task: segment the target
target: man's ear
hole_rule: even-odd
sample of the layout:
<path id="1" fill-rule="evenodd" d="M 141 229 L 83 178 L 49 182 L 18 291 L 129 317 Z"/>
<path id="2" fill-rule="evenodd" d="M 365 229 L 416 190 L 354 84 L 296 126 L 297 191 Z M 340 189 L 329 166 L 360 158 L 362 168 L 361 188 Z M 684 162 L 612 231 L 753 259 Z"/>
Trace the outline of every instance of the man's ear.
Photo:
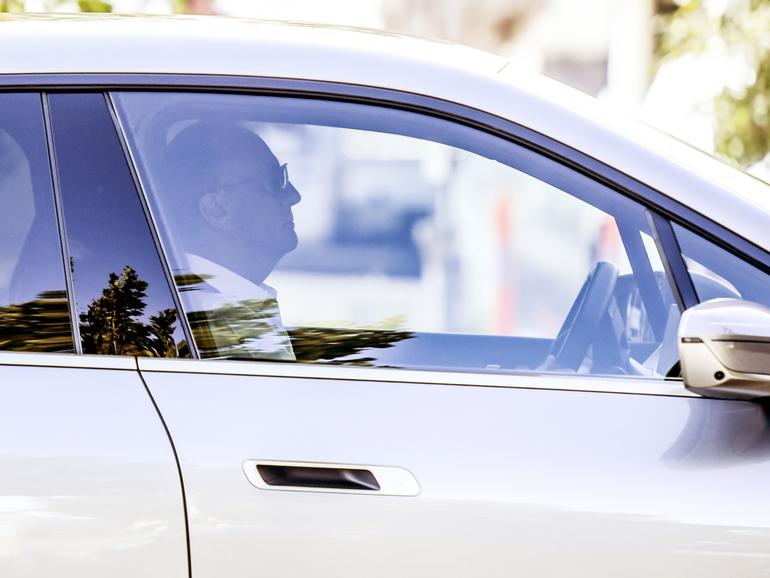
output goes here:
<path id="1" fill-rule="evenodd" d="M 222 191 L 212 193 L 206 193 L 199 199 L 198 208 L 200 214 L 207 224 L 216 229 L 223 230 L 228 230 L 231 218 L 231 212 L 230 205 L 226 196 Z"/>

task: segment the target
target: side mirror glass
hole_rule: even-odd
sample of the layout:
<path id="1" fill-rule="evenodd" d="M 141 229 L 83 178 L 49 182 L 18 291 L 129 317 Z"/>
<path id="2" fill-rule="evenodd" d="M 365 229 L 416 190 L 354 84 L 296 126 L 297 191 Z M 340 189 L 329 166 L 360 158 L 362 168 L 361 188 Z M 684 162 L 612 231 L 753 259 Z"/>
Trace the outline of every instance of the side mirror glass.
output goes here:
<path id="1" fill-rule="evenodd" d="M 698 305 L 684 312 L 679 325 L 679 350 L 684 384 L 687 389 L 708 397 L 731 399 L 754 399 L 770 396 L 770 309 L 754 303 L 731 299 L 716 299 Z"/>

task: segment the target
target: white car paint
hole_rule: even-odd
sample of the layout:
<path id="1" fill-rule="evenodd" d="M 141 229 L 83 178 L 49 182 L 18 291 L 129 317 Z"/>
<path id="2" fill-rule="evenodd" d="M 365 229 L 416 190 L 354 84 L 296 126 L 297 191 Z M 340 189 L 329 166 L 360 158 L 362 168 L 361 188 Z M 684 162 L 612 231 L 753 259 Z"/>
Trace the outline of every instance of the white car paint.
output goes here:
<path id="1" fill-rule="evenodd" d="M 6 577 L 133 578 L 138 576 L 164 578 L 187 576 L 186 531 L 178 473 L 171 445 L 160 419 L 136 371 L 135 360 L 127 358 L 1 352 L 0 357 L 0 553 L 0 576 Z"/>
<path id="2" fill-rule="evenodd" d="M 469 385 L 445 385 L 404 381 L 399 370 L 380 370 L 380 380 L 348 380 L 349 368 L 327 367 L 310 378 L 301 366 L 238 362 L 139 360 L 141 370 L 174 434 L 181 461 L 189 503 L 192 568 L 196 576 L 240 576 L 259 571 L 289 577 L 402 576 L 406 577 L 615 576 L 714 577 L 747 576 L 763 572 L 769 564 L 770 506 L 766 498 L 770 461 L 753 453 L 767 450 L 767 424 L 759 405 L 684 397 L 562 391 L 573 376 L 539 376 L 540 389 L 527 389 L 527 378 L 507 375 L 508 387 Z M 392 466 L 409 470 L 421 487 L 415 497 L 330 493 L 256 490 L 243 476 L 243 459 Z M 624 378 L 600 378 L 608 389 L 624 387 Z"/>

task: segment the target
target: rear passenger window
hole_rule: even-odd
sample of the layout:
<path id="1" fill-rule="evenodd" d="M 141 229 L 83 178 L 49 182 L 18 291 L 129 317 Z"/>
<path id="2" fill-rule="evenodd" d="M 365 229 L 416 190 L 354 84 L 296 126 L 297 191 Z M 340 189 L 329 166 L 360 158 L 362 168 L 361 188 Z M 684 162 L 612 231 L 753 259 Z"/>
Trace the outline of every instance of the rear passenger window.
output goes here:
<path id="1" fill-rule="evenodd" d="M 60 245 L 43 117 L 41 95 L 32 93 L 0 94 L 0 198 L 2 202 L 0 213 L 0 350 L 47 352 L 73 352 L 73 343 L 66 291 L 63 259 Z"/>
<path id="2" fill-rule="evenodd" d="M 125 155 L 103 94 L 52 94 L 48 96 L 55 153 L 78 320 L 78 329 L 84 353 L 165 357 L 188 356 L 189 350 L 183 335 L 170 287 Z"/>

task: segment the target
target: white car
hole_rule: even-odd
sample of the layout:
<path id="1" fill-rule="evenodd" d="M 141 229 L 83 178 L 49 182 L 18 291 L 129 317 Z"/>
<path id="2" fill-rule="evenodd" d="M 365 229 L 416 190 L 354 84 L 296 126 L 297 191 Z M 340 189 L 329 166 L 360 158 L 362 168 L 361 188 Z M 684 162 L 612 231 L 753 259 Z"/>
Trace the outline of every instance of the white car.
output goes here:
<path id="1" fill-rule="evenodd" d="M 770 430 L 763 398 L 770 390 L 770 191 L 766 185 L 640 126 L 609 116 L 597 103 L 551 81 L 518 73 L 504 58 L 456 46 L 374 31 L 226 19 L 32 16 L 0 18 L 0 350 L 0 577 L 12 577 L 459 576 L 758 576 L 770 573 Z"/>

